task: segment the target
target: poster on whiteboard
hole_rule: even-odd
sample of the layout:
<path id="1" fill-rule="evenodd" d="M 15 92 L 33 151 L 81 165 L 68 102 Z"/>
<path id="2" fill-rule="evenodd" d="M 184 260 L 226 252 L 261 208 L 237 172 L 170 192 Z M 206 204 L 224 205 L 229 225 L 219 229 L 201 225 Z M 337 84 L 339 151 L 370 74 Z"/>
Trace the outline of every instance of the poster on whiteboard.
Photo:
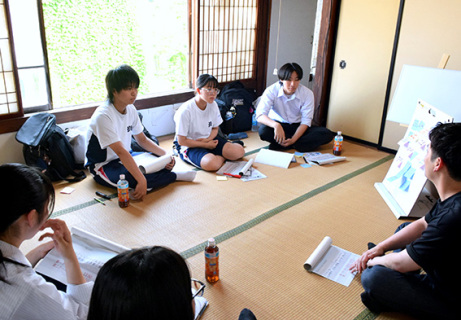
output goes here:
<path id="1" fill-rule="evenodd" d="M 389 170 L 382 183 L 374 184 L 397 218 L 410 216 L 417 217 L 423 216 L 433 205 L 433 200 L 430 193 L 424 190 L 427 182 L 424 169 L 424 159 L 430 144 L 429 137 L 430 130 L 439 122 L 445 123 L 454 121 L 452 117 L 423 101 L 419 99 L 414 114 L 404 137 L 399 143 L 399 148 Z M 413 212 L 415 209 L 419 209 L 417 213 Z"/>

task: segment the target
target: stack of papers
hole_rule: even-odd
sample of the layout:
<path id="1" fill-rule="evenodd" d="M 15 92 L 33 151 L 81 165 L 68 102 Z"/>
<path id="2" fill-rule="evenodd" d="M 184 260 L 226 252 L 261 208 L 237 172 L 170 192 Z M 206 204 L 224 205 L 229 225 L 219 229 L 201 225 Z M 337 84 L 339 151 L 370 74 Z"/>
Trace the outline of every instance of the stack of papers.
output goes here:
<path id="1" fill-rule="evenodd" d="M 336 156 L 332 154 L 323 154 L 319 152 L 312 152 L 308 153 L 305 153 L 303 157 L 306 162 L 309 163 L 313 163 L 318 165 L 322 165 L 337 162 L 346 160 L 346 157 L 342 156 Z"/>

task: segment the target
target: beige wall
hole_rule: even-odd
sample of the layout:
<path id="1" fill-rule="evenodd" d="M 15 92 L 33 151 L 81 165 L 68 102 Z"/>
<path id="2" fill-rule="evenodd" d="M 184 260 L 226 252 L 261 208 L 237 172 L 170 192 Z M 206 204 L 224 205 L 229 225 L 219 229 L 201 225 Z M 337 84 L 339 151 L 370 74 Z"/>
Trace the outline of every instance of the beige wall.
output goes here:
<path id="1" fill-rule="evenodd" d="M 406 0 L 403 16 L 398 49 L 396 58 L 394 75 L 392 85 L 392 97 L 398 82 L 401 69 L 404 64 L 436 68 L 445 53 L 451 56 L 445 68 L 452 70 L 461 70 L 461 43 L 459 39 L 461 31 L 461 1 L 445 0 Z M 406 131 L 406 127 L 394 122 L 387 121 L 384 134 L 383 146 L 392 149 L 398 149 L 397 142 L 402 138 Z M 455 121 L 461 121 L 461 119 L 455 119 Z"/>

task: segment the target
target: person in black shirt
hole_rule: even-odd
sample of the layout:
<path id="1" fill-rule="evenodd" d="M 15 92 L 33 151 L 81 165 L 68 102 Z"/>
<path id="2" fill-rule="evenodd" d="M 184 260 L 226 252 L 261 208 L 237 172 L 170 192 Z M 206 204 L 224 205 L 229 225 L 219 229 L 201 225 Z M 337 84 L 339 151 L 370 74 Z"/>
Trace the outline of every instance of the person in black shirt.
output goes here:
<path id="1" fill-rule="evenodd" d="M 390 237 L 363 253 L 351 268 L 351 271 L 362 273 L 361 279 L 364 291 L 361 295 L 362 302 L 373 312 L 402 312 L 421 319 L 452 319 L 459 318 L 458 305 L 461 300 L 461 278 L 457 274 L 456 256 L 461 242 L 461 123 L 438 124 L 429 134 L 430 145 L 425 160 L 425 175 L 435 185 L 440 198 L 427 215 L 411 223 L 406 224 Z M 396 251 L 387 254 L 391 249 Z"/>

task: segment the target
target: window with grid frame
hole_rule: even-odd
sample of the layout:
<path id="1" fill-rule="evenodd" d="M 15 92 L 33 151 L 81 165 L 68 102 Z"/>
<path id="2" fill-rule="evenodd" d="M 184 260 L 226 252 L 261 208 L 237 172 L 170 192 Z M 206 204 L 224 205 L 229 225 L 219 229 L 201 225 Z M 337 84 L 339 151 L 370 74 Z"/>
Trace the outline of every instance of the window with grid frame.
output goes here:
<path id="1" fill-rule="evenodd" d="M 16 87 L 17 75 L 14 66 L 15 62 L 12 54 L 10 29 L 8 23 L 7 14 L 8 16 L 8 9 L 6 5 L 3 1 L 0 1 L 0 115 L 12 116 L 17 115 L 22 115 L 18 102 L 18 95 L 16 91 Z"/>
<path id="2" fill-rule="evenodd" d="M 266 57 L 267 43 L 268 17 L 270 9 L 270 1 L 254 0 L 185 0 L 188 14 L 184 15 L 192 19 L 187 21 L 185 34 L 189 36 L 188 50 L 185 57 L 176 56 L 172 60 L 177 63 L 179 58 L 188 64 L 184 67 L 190 70 L 186 76 L 188 78 L 186 86 L 190 88 L 199 73 L 214 73 L 222 83 L 236 80 L 251 81 L 250 87 L 255 88 L 257 84 L 265 84 L 265 73 L 263 79 L 261 71 L 257 71 L 258 63 L 264 65 Z M 38 45 L 45 44 L 42 48 L 42 55 L 31 55 L 29 45 L 29 57 L 37 58 L 31 64 L 22 66 L 22 74 L 28 75 L 27 81 L 20 81 L 16 79 L 16 88 L 19 93 L 19 82 L 24 83 L 29 86 L 27 92 L 43 92 L 34 96 L 40 98 L 43 107 L 47 110 L 58 107 L 53 105 L 51 84 L 52 80 L 50 74 L 46 44 L 43 40 L 45 34 L 42 3 L 50 0 L 23 0 L 36 3 L 40 28 L 33 35 L 34 39 L 28 38 L 29 42 Z M 65 113 L 65 119 L 82 120 L 88 117 L 88 111 L 78 112 L 95 106 L 78 105 Z M 0 114 L 0 119 L 6 119 L 12 117 L 21 118 L 23 114 L 24 101 L 18 95 L 17 114 L 10 113 L 5 115 Z M 176 103 L 179 101 L 170 102 L 184 97 L 184 93 L 165 93 L 158 101 Z M 142 108 L 148 108 L 156 105 L 151 101 L 157 101 L 155 95 L 146 98 L 138 97 L 137 101 Z M 17 127 L 20 122 L 15 121 L 12 126 L 8 126 L 8 131 Z M 2 0 L 7 3 L 17 3 L 11 0 Z M 14 48 L 13 42 L 9 39 L 10 46 Z M 145 0 L 149 2 L 158 2 L 158 0 Z M 30 101 L 33 106 L 33 101 L 25 99 L 25 103 Z M 30 108 L 32 112 L 41 110 Z M 170 99 L 168 95 L 178 97 Z M 17 66 L 14 74 L 18 74 Z M 198 24 L 201 25 L 199 34 Z M 87 100 L 82 102 L 91 102 Z"/>
<path id="3" fill-rule="evenodd" d="M 256 77 L 255 71 L 257 27 L 258 0 L 205 0 L 199 1 L 197 10 L 198 26 L 197 39 L 198 45 L 197 56 L 198 74 L 208 73 L 214 75 L 221 82 L 229 82 L 237 80 L 252 79 Z"/>

